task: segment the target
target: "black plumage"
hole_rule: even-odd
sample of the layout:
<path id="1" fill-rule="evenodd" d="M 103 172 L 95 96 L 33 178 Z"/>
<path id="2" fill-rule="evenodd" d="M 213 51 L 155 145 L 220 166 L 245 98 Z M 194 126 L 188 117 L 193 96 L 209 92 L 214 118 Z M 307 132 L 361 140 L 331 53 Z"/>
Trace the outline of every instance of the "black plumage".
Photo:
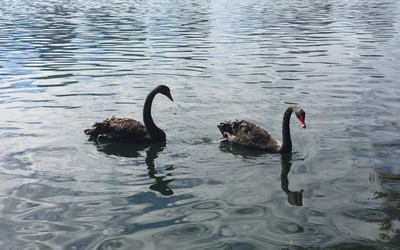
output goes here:
<path id="1" fill-rule="evenodd" d="M 113 117 L 96 123 L 92 126 L 93 128 L 84 130 L 84 133 L 92 138 L 100 139 L 104 138 L 109 140 L 116 141 L 135 143 L 161 142 L 166 140 L 166 136 L 163 130 L 157 127 L 154 122 L 151 115 L 151 108 L 153 100 L 156 94 L 160 93 L 168 97 L 172 102 L 173 99 L 170 93 L 170 89 L 164 85 L 159 85 L 149 93 L 146 99 L 143 110 L 143 115 L 144 125 L 139 121 L 129 118 L 117 118 Z"/>
<path id="2" fill-rule="evenodd" d="M 280 153 L 289 152 L 292 150 L 292 146 L 289 123 L 292 112 L 294 111 L 304 129 L 306 126 L 304 122 L 305 118 L 305 112 L 300 106 L 292 106 L 288 107 L 283 116 L 282 129 L 282 142 L 279 141 L 272 136 L 269 132 L 250 122 L 244 120 L 238 121 L 220 123 L 218 127 L 223 137 L 223 140 L 227 140 L 233 143 L 251 148 L 264 150 L 270 152 Z"/>

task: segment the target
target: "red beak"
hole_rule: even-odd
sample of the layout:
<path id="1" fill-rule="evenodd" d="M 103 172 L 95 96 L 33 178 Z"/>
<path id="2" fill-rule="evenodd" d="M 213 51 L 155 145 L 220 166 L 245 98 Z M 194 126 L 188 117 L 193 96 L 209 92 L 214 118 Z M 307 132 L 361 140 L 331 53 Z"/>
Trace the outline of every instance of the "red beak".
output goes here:
<path id="1" fill-rule="evenodd" d="M 304 117 L 302 116 L 300 116 L 300 120 L 299 118 L 302 127 L 305 129 L 306 127 L 306 125 L 304 121 Z"/>
<path id="2" fill-rule="evenodd" d="M 173 99 L 170 92 L 169 93 L 168 91 L 167 96 L 171 101 L 173 101 Z"/>

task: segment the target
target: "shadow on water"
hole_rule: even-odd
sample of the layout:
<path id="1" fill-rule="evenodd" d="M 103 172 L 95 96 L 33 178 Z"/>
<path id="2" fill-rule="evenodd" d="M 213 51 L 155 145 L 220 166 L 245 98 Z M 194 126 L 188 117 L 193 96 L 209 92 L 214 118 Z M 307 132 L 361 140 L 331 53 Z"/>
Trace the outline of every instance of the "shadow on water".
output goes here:
<path id="1" fill-rule="evenodd" d="M 164 142 L 160 143 L 148 144 L 138 144 L 104 141 L 96 142 L 97 149 L 102 152 L 106 153 L 108 155 L 113 155 L 117 156 L 130 157 L 132 158 L 141 156 L 141 152 L 145 150 L 146 154 L 145 161 L 147 166 L 148 172 L 148 176 L 156 182 L 149 187 L 151 190 L 156 191 L 166 196 L 172 195 L 174 193 L 172 189 L 168 187 L 168 183 L 172 182 L 175 179 L 164 180 L 166 176 L 157 176 L 156 166 L 154 162 L 157 157 L 158 159 L 158 154 L 164 150 L 166 143 Z M 165 170 L 172 170 L 174 166 L 170 166 Z"/>
<path id="2" fill-rule="evenodd" d="M 281 164 L 282 162 L 281 171 L 281 187 L 283 191 L 287 194 L 289 204 L 296 206 L 302 206 L 302 194 L 304 190 L 302 189 L 298 191 L 290 191 L 289 188 L 289 184 L 288 175 L 291 169 L 292 163 L 292 153 L 288 153 L 284 154 L 281 154 Z"/>
<path id="3" fill-rule="evenodd" d="M 289 204 L 296 206 L 302 206 L 302 194 L 304 190 L 302 189 L 298 191 L 293 191 L 289 190 L 289 184 L 288 175 L 291 169 L 292 163 L 292 153 L 281 154 L 281 188 L 287 194 Z M 220 150 L 224 152 L 228 152 L 235 155 L 239 155 L 245 158 L 256 157 L 265 154 L 266 152 L 259 150 L 243 147 L 226 141 L 222 141 L 220 145 Z"/>
<path id="4" fill-rule="evenodd" d="M 134 144 L 118 142 L 114 142 L 103 140 L 102 141 L 96 142 L 96 146 L 99 151 L 103 152 L 108 155 L 110 155 L 126 157 L 132 158 L 141 156 L 141 151 L 145 150 L 148 146 L 149 145 L 143 144 Z"/>
<path id="5" fill-rule="evenodd" d="M 222 141 L 220 144 L 220 149 L 222 152 L 226 152 L 231 153 L 235 155 L 239 155 L 245 158 L 256 157 L 265 154 L 265 151 L 249 148 L 238 145 L 235 144 L 228 141 Z"/>

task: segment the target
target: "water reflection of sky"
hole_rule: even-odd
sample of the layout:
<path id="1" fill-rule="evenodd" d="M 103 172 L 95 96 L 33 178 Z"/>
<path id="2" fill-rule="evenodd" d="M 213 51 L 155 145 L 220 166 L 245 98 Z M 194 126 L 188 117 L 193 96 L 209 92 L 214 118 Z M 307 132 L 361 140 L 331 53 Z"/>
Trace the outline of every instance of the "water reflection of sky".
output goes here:
<path id="1" fill-rule="evenodd" d="M 399 2 L 347 1 L 337 2 L 315 1 L 122 1 L 12 1 L 0 6 L 0 155 L 1 245 L 10 247 L 57 248 L 62 241 L 66 248 L 97 248 L 119 245 L 134 248 L 235 248 L 301 247 L 357 246 L 396 247 L 398 203 L 399 105 L 398 71 L 399 53 Z M 121 150 L 89 142 L 82 131 L 94 122 L 113 115 L 141 119 L 143 100 L 152 86 L 162 83 L 170 85 L 175 102 L 171 103 L 156 97 L 153 107 L 155 121 L 168 133 L 166 147 L 132 150 L 125 146 Z M 290 160 L 279 155 L 259 154 L 217 143 L 220 137 L 216 124 L 227 119 L 246 119 L 261 125 L 279 139 L 283 112 L 288 103 L 298 103 L 307 111 L 308 127 L 303 131 L 292 123 L 294 150 Z M 295 203 L 301 189 L 302 207 Z"/>

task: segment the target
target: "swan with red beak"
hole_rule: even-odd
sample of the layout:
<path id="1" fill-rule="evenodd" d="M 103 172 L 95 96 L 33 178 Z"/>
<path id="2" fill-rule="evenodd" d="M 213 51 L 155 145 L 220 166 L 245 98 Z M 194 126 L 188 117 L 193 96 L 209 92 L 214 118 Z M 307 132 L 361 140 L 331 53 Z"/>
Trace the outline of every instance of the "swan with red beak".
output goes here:
<path id="1" fill-rule="evenodd" d="M 244 120 L 231 122 L 220 123 L 218 127 L 223 137 L 222 141 L 229 141 L 235 144 L 256 149 L 264 150 L 268 152 L 277 153 L 284 153 L 291 152 L 292 148 L 292 144 L 290 130 L 290 118 L 293 111 L 299 120 L 301 125 L 304 129 L 306 128 L 305 119 L 305 112 L 300 106 L 292 105 L 287 108 L 283 115 L 282 128 L 282 142 L 274 138 L 269 132 L 250 122 Z"/>

